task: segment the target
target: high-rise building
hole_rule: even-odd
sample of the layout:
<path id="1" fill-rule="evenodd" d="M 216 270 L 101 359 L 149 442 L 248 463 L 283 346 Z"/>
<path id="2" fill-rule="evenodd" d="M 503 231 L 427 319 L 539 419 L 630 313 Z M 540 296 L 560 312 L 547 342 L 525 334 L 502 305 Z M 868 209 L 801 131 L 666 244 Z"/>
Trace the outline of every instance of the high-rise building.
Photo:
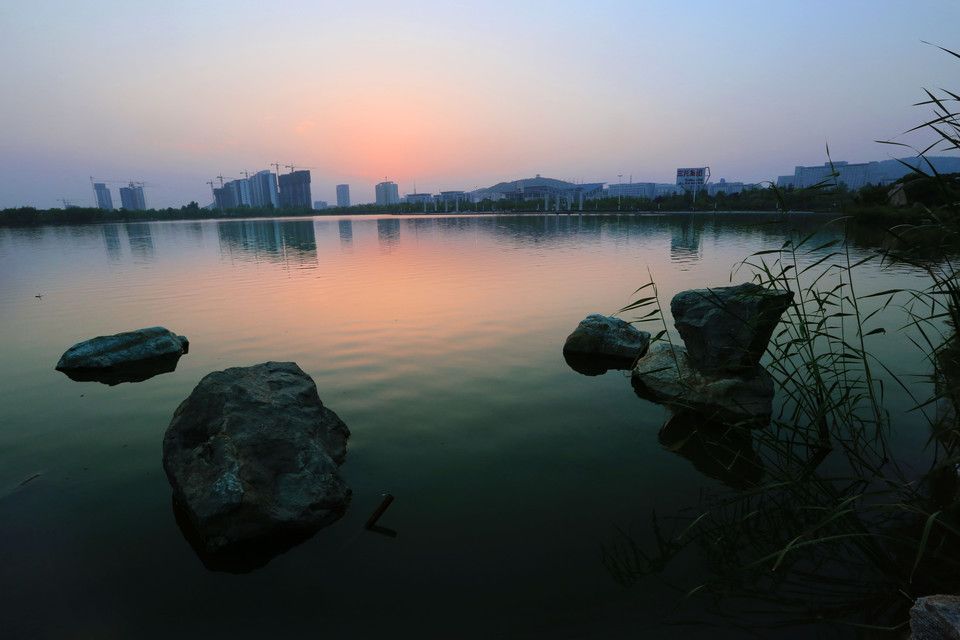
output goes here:
<path id="1" fill-rule="evenodd" d="M 136 184 L 131 182 L 127 187 L 122 187 L 119 189 L 121 198 L 121 205 L 123 209 L 134 211 L 141 211 L 146 209 L 144 194 L 142 185 Z"/>
<path id="2" fill-rule="evenodd" d="M 237 179 L 225 183 L 222 188 L 222 208 L 233 208 L 241 206 L 252 206 L 252 192 L 250 183 L 248 179 Z"/>
<path id="3" fill-rule="evenodd" d="M 105 183 L 94 183 L 93 186 L 96 196 L 97 208 L 105 210 L 113 210 L 113 206 L 111 192 Z"/>
<path id="4" fill-rule="evenodd" d="M 280 204 L 279 199 L 278 187 L 276 174 L 267 170 L 263 170 L 258 172 L 249 178 L 251 205 L 254 207 L 270 207 L 279 208 Z"/>
<path id="5" fill-rule="evenodd" d="M 293 208 L 310 209 L 312 204 L 310 188 L 310 172 L 307 170 L 301 170 L 279 175 L 280 201 L 281 208 Z"/>
<path id="6" fill-rule="evenodd" d="M 233 206 L 230 200 L 230 194 L 223 186 L 218 188 L 213 188 L 214 202 L 215 209 L 223 210 L 232 206 Z"/>
<path id="7" fill-rule="evenodd" d="M 377 205 L 388 205 L 399 204 L 400 201 L 398 185 L 391 181 L 385 181 L 376 185 L 375 189 Z"/>
<path id="8" fill-rule="evenodd" d="M 314 201 L 314 207 L 312 207 L 316 210 L 322 210 L 328 208 L 328 205 L 327 201 Z"/>
<path id="9" fill-rule="evenodd" d="M 336 186 L 336 199 L 338 207 L 350 207 L 350 199 L 349 184 L 340 184 Z"/>

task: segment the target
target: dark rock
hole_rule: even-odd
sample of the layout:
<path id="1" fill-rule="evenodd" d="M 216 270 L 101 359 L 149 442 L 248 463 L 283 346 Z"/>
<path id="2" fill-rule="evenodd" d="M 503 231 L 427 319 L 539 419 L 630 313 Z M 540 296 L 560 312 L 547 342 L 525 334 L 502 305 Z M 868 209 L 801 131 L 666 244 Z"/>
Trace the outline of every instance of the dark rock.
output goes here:
<path id="1" fill-rule="evenodd" d="M 176 410 L 163 440 L 163 465 L 177 500 L 206 552 L 217 553 L 239 545 L 312 533 L 342 516 L 352 494 L 339 475 L 338 465 L 344 461 L 349 430 L 336 414 L 321 403 L 314 381 L 294 363 L 269 362 L 253 366 L 232 368 L 207 374 Z"/>
<path id="2" fill-rule="evenodd" d="M 910 611 L 911 640 L 960 640 L 960 597 L 952 595 L 932 595 L 917 599 Z"/>
<path id="3" fill-rule="evenodd" d="M 633 370 L 632 381 L 635 390 L 641 397 L 679 409 L 685 408 L 695 410 L 714 419 L 730 423 L 747 423 L 756 426 L 769 422 L 774 391 L 773 380 L 765 369 L 756 364 L 753 369 L 735 374 L 725 374 L 717 376 L 706 375 L 691 367 L 687 351 L 682 347 L 674 347 L 666 343 L 660 343 L 651 348 L 644 357 L 639 360 Z"/>
<path id="4" fill-rule="evenodd" d="M 567 337 L 563 349 L 564 353 L 574 357 L 575 361 L 583 361 L 584 357 L 594 357 L 606 359 L 607 363 L 625 362 L 626 366 L 620 368 L 628 368 L 631 363 L 645 353 L 649 345 L 650 334 L 635 327 L 622 319 L 598 314 L 591 314 L 581 321 L 576 329 Z"/>
<path id="5" fill-rule="evenodd" d="M 161 374 L 175 371 L 181 356 L 180 354 L 165 356 L 118 365 L 103 369 L 69 369 L 62 372 L 72 380 L 82 382 L 93 381 L 112 386 L 122 383 L 130 383 L 141 382 Z"/>
<path id="6" fill-rule="evenodd" d="M 793 291 L 766 289 L 751 282 L 736 286 L 689 290 L 678 293 L 671 301 L 671 309 L 677 329 L 687 349 L 691 365 L 698 370 L 709 373 L 751 371 L 758 365 L 781 315 L 792 305 Z"/>
<path id="7" fill-rule="evenodd" d="M 179 357 L 188 352 L 189 343 L 186 337 L 177 335 L 162 327 L 152 327 L 108 336 L 102 336 L 81 342 L 73 346 L 64 353 L 55 368 L 78 381 L 98 381 L 110 384 L 141 381 L 158 374 L 175 370 Z"/>

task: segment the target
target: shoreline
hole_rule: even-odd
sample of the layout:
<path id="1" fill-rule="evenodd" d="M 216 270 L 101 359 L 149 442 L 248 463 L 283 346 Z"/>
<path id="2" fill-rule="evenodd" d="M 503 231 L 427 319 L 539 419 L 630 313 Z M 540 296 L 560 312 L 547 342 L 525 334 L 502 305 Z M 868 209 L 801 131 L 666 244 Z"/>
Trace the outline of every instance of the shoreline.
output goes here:
<path id="1" fill-rule="evenodd" d="M 200 222 L 263 221 L 267 220 L 286 221 L 306 219 L 367 217 L 440 218 L 505 216 L 510 217 L 565 216 L 621 216 L 644 217 L 687 216 L 783 216 L 828 216 L 839 217 L 856 215 L 835 212 L 805 211 L 730 210 L 662 211 L 620 211 L 612 210 L 543 212 L 533 210 L 529 211 L 476 211 L 415 213 L 411 212 L 386 212 L 380 211 L 345 213 L 288 213 L 276 215 L 250 214 L 195 216 L 169 216 L 159 213 L 140 216 L 121 216 L 111 219 L 86 218 L 71 220 L 58 213 L 39 213 L 38 216 L 51 216 L 51 219 L 8 221 L 0 213 L 0 228 L 32 228 L 78 226 L 114 224 L 133 224 L 153 222 Z M 55 215 L 60 219 L 52 219 Z"/>

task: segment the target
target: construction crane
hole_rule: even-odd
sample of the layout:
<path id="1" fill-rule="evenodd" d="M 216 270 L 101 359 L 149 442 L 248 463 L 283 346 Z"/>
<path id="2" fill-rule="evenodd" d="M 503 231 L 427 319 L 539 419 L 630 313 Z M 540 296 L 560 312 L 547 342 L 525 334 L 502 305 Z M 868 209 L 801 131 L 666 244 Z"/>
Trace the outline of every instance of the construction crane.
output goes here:
<path id="1" fill-rule="evenodd" d="M 215 188 L 215 183 L 212 179 L 205 182 L 210 186 L 211 190 L 214 200 L 214 205 L 218 205 L 218 200 Z M 220 208 L 222 211 L 222 203 L 220 203 Z"/>
<path id="2" fill-rule="evenodd" d="M 313 167 L 307 167 L 299 166 L 291 164 L 287 164 L 289 165 L 284 165 L 284 167 L 290 169 L 291 173 L 298 169 L 298 168 L 303 170 L 314 169 Z"/>
<path id="3" fill-rule="evenodd" d="M 121 184 L 125 185 L 130 184 L 137 186 L 149 188 L 157 187 L 158 185 L 148 182 L 129 179 L 125 180 L 103 179 L 98 179 L 90 176 L 91 183 L 98 182 L 96 183 L 115 184 Z"/>

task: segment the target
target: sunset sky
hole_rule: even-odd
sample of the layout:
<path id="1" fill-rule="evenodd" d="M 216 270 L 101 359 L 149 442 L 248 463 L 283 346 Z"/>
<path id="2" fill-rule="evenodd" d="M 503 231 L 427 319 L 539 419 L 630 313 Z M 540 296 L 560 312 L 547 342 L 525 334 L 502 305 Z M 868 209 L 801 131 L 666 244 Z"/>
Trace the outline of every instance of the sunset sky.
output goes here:
<path id="1" fill-rule="evenodd" d="M 148 206 L 177 206 L 194 199 L 204 206 L 213 200 L 206 182 L 215 176 L 238 177 L 276 162 L 311 168 L 314 199 L 334 201 L 334 184 L 350 183 L 354 202 L 373 201 L 373 184 L 387 177 L 399 183 L 401 192 L 468 189 L 535 174 L 583 181 L 672 181 L 676 167 L 710 165 L 715 179 L 760 181 L 791 172 L 795 164 L 822 164 L 828 142 L 834 159 L 857 161 L 888 158 L 896 151 L 873 140 L 894 138 L 928 115 L 910 104 L 921 99 L 923 87 L 958 89 L 960 62 L 921 41 L 960 49 L 960 2 L 932 0 L 535 2 L 311 2 L 61 1 L 35 0 L 0 4 L 0 80 L 4 89 L 0 107 L 0 206 L 58 206 L 59 197 L 91 206 L 90 178 L 146 180 Z"/>

